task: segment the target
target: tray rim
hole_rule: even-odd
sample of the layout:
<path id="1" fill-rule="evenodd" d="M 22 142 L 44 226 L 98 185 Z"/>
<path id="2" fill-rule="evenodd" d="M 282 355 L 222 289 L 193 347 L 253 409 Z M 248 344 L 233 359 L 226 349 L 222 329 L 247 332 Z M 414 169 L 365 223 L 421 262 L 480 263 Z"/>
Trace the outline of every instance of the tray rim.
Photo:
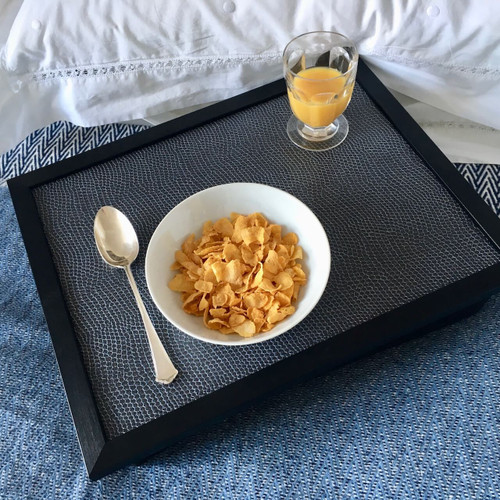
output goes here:
<path id="1" fill-rule="evenodd" d="M 112 439 L 107 440 L 78 344 L 48 243 L 32 192 L 36 187 L 162 140 L 279 96 L 286 92 L 284 80 L 279 80 L 125 138 L 12 179 L 7 182 L 48 327 L 81 450 L 91 480 L 98 479 L 125 466 L 142 461 L 149 456 L 235 413 L 276 392 L 364 356 L 421 334 L 476 310 L 489 296 L 500 290 L 500 263 L 492 266 L 352 328 L 201 398 Z M 457 200 L 496 247 L 500 249 L 500 220 L 492 210 L 361 59 L 356 80 L 403 137 Z"/>

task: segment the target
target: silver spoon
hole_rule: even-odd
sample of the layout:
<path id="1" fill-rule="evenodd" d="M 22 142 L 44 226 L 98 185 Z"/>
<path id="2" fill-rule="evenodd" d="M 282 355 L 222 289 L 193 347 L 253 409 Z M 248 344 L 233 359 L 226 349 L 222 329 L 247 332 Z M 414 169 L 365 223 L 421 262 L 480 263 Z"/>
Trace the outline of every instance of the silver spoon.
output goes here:
<path id="1" fill-rule="evenodd" d="M 111 206 L 104 206 L 97 212 L 94 223 L 94 235 L 97 247 L 104 261 L 114 267 L 123 267 L 127 276 L 143 320 L 150 346 L 157 383 L 169 384 L 174 380 L 178 373 L 171 361 L 161 342 L 149 317 L 136 285 L 130 267 L 138 255 L 139 245 L 136 233 L 130 221 L 123 213 Z"/>

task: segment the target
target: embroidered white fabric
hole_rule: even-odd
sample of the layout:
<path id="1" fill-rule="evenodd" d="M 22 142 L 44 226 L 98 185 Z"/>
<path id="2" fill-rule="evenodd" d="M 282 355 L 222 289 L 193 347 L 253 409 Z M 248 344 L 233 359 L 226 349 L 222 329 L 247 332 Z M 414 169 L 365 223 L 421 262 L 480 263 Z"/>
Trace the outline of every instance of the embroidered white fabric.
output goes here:
<path id="1" fill-rule="evenodd" d="M 58 120 L 67 120 L 82 126 L 137 120 L 155 124 L 282 77 L 281 52 L 292 37 L 304 32 L 323 29 L 343 32 L 352 38 L 371 67 L 452 160 L 500 164 L 500 115 L 496 110 L 500 109 L 500 3 L 496 0 L 447 1 L 443 0 L 336 0 L 328 3 L 323 0 L 209 0 L 194 3 L 177 0 L 154 0 L 150 2 L 136 2 L 132 0 L 90 2 L 83 0 L 40 2 L 36 0 L 4 0 L 0 10 L 0 153 L 14 146 L 33 130 Z"/>

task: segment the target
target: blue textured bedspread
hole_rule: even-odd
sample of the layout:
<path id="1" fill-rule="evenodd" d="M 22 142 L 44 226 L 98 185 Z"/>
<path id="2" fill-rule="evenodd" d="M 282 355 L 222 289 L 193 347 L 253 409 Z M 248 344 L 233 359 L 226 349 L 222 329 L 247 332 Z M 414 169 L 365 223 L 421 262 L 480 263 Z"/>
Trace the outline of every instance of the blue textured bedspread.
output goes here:
<path id="1" fill-rule="evenodd" d="M 345 499 L 349 498 L 418 499 L 500 499 L 500 296 L 493 297 L 479 313 L 451 326 L 357 362 L 292 389 L 226 421 L 205 434 L 183 442 L 139 466 L 130 467 L 96 482 L 89 482 L 76 437 L 49 336 L 6 185 L 0 186 L 0 217 L 2 229 L 0 247 L 0 499 L 31 498 L 141 498 L 221 499 L 244 498 Z M 132 133 L 140 128 L 120 125 L 83 129 L 60 123 L 32 134 L 26 141 L 0 159 L 4 179 Z M 499 191 L 500 167 L 488 165 L 459 165 L 461 171 L 495 210 L 500 213 Z"/>

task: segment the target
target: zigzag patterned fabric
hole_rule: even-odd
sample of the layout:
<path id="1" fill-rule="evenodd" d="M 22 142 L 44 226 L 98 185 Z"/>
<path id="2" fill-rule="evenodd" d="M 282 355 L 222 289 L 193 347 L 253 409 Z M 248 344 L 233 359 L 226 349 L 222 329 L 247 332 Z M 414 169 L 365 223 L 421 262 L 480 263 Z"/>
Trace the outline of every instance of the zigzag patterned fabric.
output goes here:
<path id="1" fill-rule="evenodd" d="M 45 166 L 128 136 L 148 128 L 147 126 L 120 124 L 114 124 L 97 127 L 78 127 L 70 123 L 61 121 L 53 123 L 49 127 L 35 131 L 13 149 L 2 155 L 0 165 L 1 171 L 0 182 L 41 167 Z"/>
<path id="2" fill-rule="evenodd" d="M 461 173 L 469 182 L 495 212 L 500 215 L 500 166 L 488 164 L 457 164 L 456 166 Z"/>
<path id="3" fill-rule="evenodd" d="M 404 499 L 500 499 L 500 296 L 491 298 L 479 313 L 460 322 L 362 360 L 281 393 L 142 463 L 119 471 L 96 482 L 90 482 L 83 463 L 47 329 L 6 186 L 0 188 L 0 218 L 3 230 L 0 242 L 0 428 L 0 498 L 11 499 L 130 499 Z M 144 127 L 118 124 L 84 129 L 60 122 L 38 131 L 1 157 L 1 181 L 141 131 Z M 500 215 L 500 166 L 467 164 L 456 166 L 493 209 Z"/>

